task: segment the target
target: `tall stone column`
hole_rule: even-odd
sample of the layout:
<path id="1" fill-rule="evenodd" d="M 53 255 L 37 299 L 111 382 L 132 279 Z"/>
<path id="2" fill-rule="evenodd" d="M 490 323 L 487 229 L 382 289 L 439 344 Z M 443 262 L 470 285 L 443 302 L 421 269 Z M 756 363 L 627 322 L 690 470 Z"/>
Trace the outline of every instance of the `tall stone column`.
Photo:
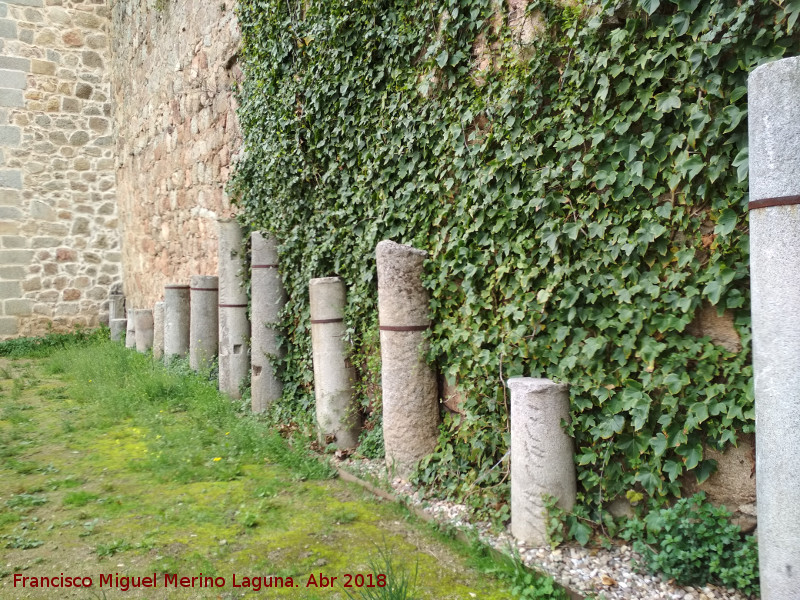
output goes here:
<path id="1" fill-rule="evenodd" d="M 508 379 L 508 387 L 511 393 L 511 532 L 518 539 L 529 545 L 544 546 L 548 544 L 547 533 L 547 517 L 543 495 L 553 496 L 558 499 L 558 507 L 571 511 L 576 499 L 577 484 L 573 441 L 562 428 L 562 421 L 569 422 L 569 401 L 568 386 L 543 379 L 521 377 Z"/>
<path id="2" fill-rule="evenodd" d="M 136 348 L 138 352 L 143 353 L 152 348 L 154 336 L 154 324 L 153 311 L 148 309 L 138 309 L 134 311 L 135 331 Z"/>
<path id="3" fill-rule="evenodd" d="M 257 413 L 265 411 L 270 404 L 282 395 L 282 382 L 275 376 L 269 357 L 280 356 L 280 349 L 276 327 L 279 322 L 279 315 L 286 302 L 286 296 L 278 269 L 277 245 L 275 239 L 271 236 L 265 238 L 260 232 L 253 232 L 251 236 L 251 294 L 252 316 L 251 380 L 252 410 Z"/>
<path id="4" fill-rule="evenodd" d="M 762 600 L 784 600 L 797 597 L 800 579 L 800 412 L 800 176 L 800 57 L 781 59 L 761 66 L 750 74 L 748 84 L 749 154 L 749 215 L 752 335 L 756 423 L 756 470 L 758 541 L 761 593 Z"/>
<path id="5" fill-rule="evenodd" d="M 429 296 L 422 284 L 423 263 L 428 254 L 424 251 L 386 240 L 377 244 L 378 304 L 382 369 L 383 427 L 387 466 L 402 478 L 408 476 L 418 461 L 434 451 L 438 437 L 439 412 L 437 375 L 434 370 L 422 357 L 428 345 L 423 338 L 425 330 L 430 329 Z"/>
<path id="6" fill-rule="evenodd" d="M 357 446 L 361 428 L 359 410 L 354 401 L 352 385 L 355 378 L 355 370 L 349 362 L 344 338 L 346 327 L 343 319 L 346 300 L 346 292 L 344 281 L 338 277 L 310 279 L 309 286 L 312 347 L 318 443 L 325 445 L 328 436 L 333 436 L 335 445 L 340 448 L 353 448 Z"/>
<path id="7" fill-rule="evenodd" d="M 153 357 L 158 360 L 163 359 L 164 351 L 164 328 L 165 302 L 155 302 L 153 310 L 154 331 L 153 346 Z"/>
<path id="8" fill-rule="evenodd" d="M 165 361 L 169 362 L 173 357 L 186 357 L 189 350 L 190 326 L 190 290 L 188 285 L 174 284 L 165 285 L 164 294 L 164 353 Z"/>
<path id="9" fill-rule="evenodd" d="M 127 318 L 116 318 L 110 320 L 110 339 L 113 341 L 123 341 L 126 336 L 127 322 Z"/>
<path id="10" fill-rule="evenodd" d="M 134 309 L 126 309 L 127 317 L 126 331 L 125 342 L 125 346 L 132 349 L 136 347 L 135 330 Z"/>
<path id="11" fill-rule="evenodd" d="M 218 349 L 218 276 L 195 275 L 190 278 L 190 342 L 189 346 L 190 366 L 194 371 L 210 367 L 217 355 Z"/>
<path id="12" fill-rule="evenodd" d="M 243 273 L 244 265 L 242 245 L 242 231 L 238 222 L 219 220 L 218 225 L 219 317 L 219 390 L 234 398 L 241 398 L 240 387 L 247 377 L 250 361 L 247 349 L 250 335 L 250 325 L 247 313 L 247 295 L 243 285 Z"/>

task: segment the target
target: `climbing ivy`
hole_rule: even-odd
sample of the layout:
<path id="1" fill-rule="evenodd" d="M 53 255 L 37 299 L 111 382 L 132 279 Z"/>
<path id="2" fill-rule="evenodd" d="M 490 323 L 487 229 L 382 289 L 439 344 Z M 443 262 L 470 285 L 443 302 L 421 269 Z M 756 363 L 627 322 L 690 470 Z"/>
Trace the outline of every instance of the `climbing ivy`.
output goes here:
<path id="1" fill-rule="evenodd" d="M 626 493 L 663 497 L 679 494 L 683 474 L 691 471 L 703 481 L 716 466 L 704 457 L 703 444 L 722 449 L 754 426 L 748 287 L 746 77 L 757 65 L 798 51 L 799 0 L 689 0 L 587 3 L 534 0 L 528 4 L 522 29 L 505 17 L 506 3 L 489 0 L 240 0 L 238 13 L 243 35 L 239 117 L 246 149 L 231 186 L 246 225 L 276 233 L 289 300 L 284 316 L 286 354 L 282 361 L 286 390 L 279 409 L 295 415 L 310 411 L 313 400 L 307 288 L 309 278 L 338 274 L 349 284 L 347 320 L 356 363 L 365 365 L 376 325 L 375 244 L 385 237 L 429 250 L 425 276 L 434 324 L 429 357 L 464 393 L 463 414 L 446 417 L 437 452 L 423 464 L 417 480 L 458 497 L 501 506 L 507 493 L 508 401 L 503 382 L 514 375 L 546 377 L 569 382 L 579 484 L 578 517 L 599 521 L 604 503 Z M 735 353 L 686 331 L 700 307 L 731 312 L 745 350 Z M 586 537 L 576 520 L 573 534 Z"/>

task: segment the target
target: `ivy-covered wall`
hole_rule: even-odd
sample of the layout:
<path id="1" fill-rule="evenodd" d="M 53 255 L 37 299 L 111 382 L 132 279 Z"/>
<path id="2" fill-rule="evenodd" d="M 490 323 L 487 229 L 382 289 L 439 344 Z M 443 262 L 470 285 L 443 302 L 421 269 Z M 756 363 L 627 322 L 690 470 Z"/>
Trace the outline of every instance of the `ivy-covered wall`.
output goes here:
<path id="1" fill-rule="evenodd" d="M 798 52 L 798 3 L 767 0 L 656 0 L 588 2 L 461 0 L 242 0 L 237 11 L 242 32 L 240 110 L 245 152 L 233 181 L 244 223 L 277 234 L 289 302 L 284 314 L 286 394 L 278 409 L 300 415 L 313 403 L 307 288 L 309 278 L 339 274 L 350 284 L 347 314 L 355 363 L 361 366 L 365 391 L 373 388 L 376 329 L 375 244 L 385 237 L 430 251 L 425 283 L 432 295 L 431 359 L 462 390 L 461 414 L 446 418 L 438 451 L 422 468 L 418 480 L 488 507 L 501 516 L 507 487 L 508 400 L 503 381 L 518 374 L 569 381 L 579 477 L 579 517 L 600 520 L 604 504 L 615 498 L 678 495 L 683 474 L 691 471 L 702 481 L 716 468 L 703 447 L 723 448 L 754 428 L 748 290 L 746 76 L 758 64 Z M 743 350 L 697 335 L 696 314 L 714 307 L 737 331 Z M 585 521 L 573 519 L 573 535 L 585 535 Z"/>

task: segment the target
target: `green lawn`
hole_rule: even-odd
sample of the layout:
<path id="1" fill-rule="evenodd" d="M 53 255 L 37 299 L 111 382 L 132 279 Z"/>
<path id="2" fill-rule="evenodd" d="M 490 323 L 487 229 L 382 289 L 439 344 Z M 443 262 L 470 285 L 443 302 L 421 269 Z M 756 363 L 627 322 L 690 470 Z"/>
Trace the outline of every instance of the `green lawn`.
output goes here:
<path id="1" fill-rule="evenodd" d="M 508 565 L 498 565 L 477 550 L 463 548 L 415 520 L 400 506 L 377 499 L 358 486 L 335 479 L 330 468 L 309 453 L 298 436 L 288 441 L 217 392 L 213 385 L 181 368 L 166 369 L 149 358 L 108 341 L 98 341 L 57 350 L 42 358 L 0 358 L 0 597 L 5 598 L 325 598 L 386 598 L 499 600 L 512 597 L 504 584 L 514 584 Z M 91 578 L 91 588 L 43 589 L 15 586 L 15 575 L 31 578 Z M 390 587 L 415 578 L 414 593 L 389 595 Z M 486 575 L 487 568 L 505 571 L 505 579 Z M 155 587 L 124 588 L 137 580 Z M 386 575 L 389 586 L 379 587 Z"/>

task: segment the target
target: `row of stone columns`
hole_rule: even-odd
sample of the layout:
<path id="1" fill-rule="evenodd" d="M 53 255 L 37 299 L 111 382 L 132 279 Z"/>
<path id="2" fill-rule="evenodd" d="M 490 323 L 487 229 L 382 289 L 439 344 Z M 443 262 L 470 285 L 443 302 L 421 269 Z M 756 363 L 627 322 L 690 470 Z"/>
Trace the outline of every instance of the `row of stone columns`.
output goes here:
<path id="1" fill-rule="evenodd" d="M 252 411 L 261 413 L 282 394 L 281 384 L 268 359 L 280 356 L 276 327 L 286 299 L 278 271 L 278 259 L 275 241 L 253 232 L 251 239 L 251 263 L 252 337 L 247 316 L 247 297 L 241 282 L 245 267 L 241 230 L 235 222 L 221 222 L 219 232 L 219 276 L 192 276 L 189 285 L 173 283 L 165 286 L 163 302 L 157 302 L 153 310 L 132 310 L 128 312 L 126 343 L 142 352 L 153 346 L 154 357 L 169 359 L 188 355 L 192 369 L 206 368 L 219 352 L 219 390 L 238 398 L 240 385 L 251 367 Z M 425 332 L 430 329 L 429 296 L 421 281 L 426 252 L 387 240 L 377 245 L 378 305 L 382 370 L 383 429 L 387 466 L 396 475 L 406 477 L 420 460 L 434 451 L 439 435 L 439 395 L 437 374 L 424 358 L 427 347 Z M 543 495 L 556 496 L 561 507 L 569 510 L 575 501 L 576 483 L 572 442 L 560 425 L 570 417 L 567 386 L 540 379 L 521 378 L 509 380 L 511 395 L 512 532 L 521 540 L 536 545 L 546 544 L 546 519 Z M 340 277 L 313 278 L 309 284 L 313 368 L 319 443 L 345 448 L 357 447 L 362 421 L 353 394 L 355 371 L 349 360 L 345 334 L 346 284 Z M 121 319 L 112 319 L 112 336 L 121 336 Z M 249 362 L 247 350 L 248 338 L 252 345 Z"/>

